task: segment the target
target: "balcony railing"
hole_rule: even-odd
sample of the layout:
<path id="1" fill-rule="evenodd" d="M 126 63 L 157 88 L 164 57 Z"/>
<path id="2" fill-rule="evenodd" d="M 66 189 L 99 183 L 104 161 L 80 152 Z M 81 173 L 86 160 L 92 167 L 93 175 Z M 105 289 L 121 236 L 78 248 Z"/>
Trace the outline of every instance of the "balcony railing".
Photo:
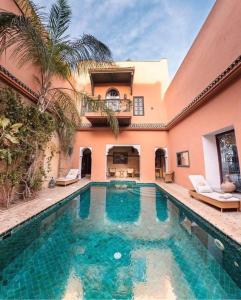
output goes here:
<path id="1" fill-rule="evenodd" d="M 108 110 L 112 110 L 112 111 L 117 113 L 120 112 L 130 112 L 131 110 L 132 103 L 131 100 L 127 99 L 108 99 L 104 100 L 94 100 L 86 102 L 83 106 L 83 111 L 84 113 L 95 112 L 104 112 Z"/>

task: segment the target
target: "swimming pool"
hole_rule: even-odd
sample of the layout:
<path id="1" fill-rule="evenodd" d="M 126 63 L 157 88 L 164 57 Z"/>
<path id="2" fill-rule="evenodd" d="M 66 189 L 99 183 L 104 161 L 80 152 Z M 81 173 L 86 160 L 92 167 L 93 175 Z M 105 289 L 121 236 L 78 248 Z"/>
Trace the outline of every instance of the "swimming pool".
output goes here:
<path id="1" fill-rule="evenodd" d="M 136 184 L 132 182 L 112 182 L 110 183 L 94 183 L 18 227 L 9 234 L 2 236 L 0 243 L 0 299 L 140 299 L 241 299 L 241 247 L 154 184 Z"/>

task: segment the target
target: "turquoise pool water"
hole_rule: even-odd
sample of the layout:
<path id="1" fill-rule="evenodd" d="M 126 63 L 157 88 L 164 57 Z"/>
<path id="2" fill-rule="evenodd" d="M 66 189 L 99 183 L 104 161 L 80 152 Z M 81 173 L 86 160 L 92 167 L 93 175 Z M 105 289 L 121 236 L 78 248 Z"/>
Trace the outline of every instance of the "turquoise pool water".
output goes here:
<path id="1" fill-rule="evenodd" d="M 241 247 L 218 231 L 153 184 L 145 185 L 129 183 L 122 189 L 115 189 L 115 183 L 105 184 L 93 184 L 79 193 L 46 211 L 2 238 L 0 242 L 0 299 L 142 299 L 241 299 Z"/>

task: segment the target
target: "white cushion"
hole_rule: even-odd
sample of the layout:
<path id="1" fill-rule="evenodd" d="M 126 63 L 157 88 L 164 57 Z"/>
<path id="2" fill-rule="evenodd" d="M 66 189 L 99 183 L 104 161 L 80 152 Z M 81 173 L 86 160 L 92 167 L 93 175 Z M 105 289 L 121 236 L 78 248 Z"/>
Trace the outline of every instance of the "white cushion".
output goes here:
<path id="1" fill-rule="evenodd" d="M 213 192 L 211 188 L 209 186 L 205 185 L 200 185 L 202 186 L 197 186 L 196 189 L 198 190 L 195 190 L 199 193 L 209 193 Z"/>
<path id="2" fill-rule="evenodd" d="M 208 183 L 202 175 L 190 175 L 188 176 L 193 186 L 197 193 L 198 192 L 202 193 L 198 190 L 201 189 L 202 191 L 202 189 L 206 191 L 207 192 L 212 192 L 212 189 Z"/>
<path id="3" fill-rule="evenodd" d="M 220 198 L 223 199 L 228 199 L 233 197 L 232 194 L 228 193 L 227 193 L 220 195 Z"/>
<path id="4" fill-rule="evenodd" d="M 66 177 L 68 179 L 76 179 L 76 178 L 78 174 L 78 169 L 70 169 Z"/>

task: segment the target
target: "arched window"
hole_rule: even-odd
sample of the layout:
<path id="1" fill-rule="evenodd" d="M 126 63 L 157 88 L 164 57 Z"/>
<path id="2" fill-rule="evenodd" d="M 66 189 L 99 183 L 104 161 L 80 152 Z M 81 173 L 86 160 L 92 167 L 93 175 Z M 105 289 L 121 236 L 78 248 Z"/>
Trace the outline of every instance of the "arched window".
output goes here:
<path id="1" fill-rule="evenodd" d="M 120 97 L 119 91 L 116 89 L 109 89 L 106 94 L 106 99 L 119 99 Z"/>

